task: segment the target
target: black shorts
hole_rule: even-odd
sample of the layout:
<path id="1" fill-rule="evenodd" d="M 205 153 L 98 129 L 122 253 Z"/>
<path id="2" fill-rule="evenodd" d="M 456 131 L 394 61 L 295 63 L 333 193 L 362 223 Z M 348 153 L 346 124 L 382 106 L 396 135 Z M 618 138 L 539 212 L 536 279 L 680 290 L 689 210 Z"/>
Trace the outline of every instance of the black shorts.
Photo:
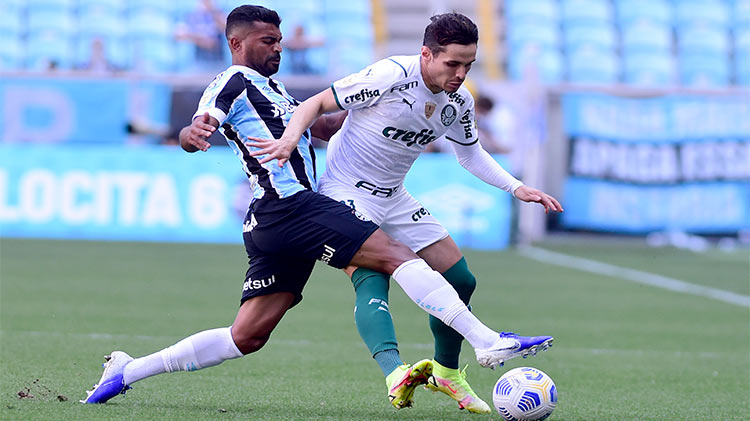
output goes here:
<path id="1" fill-rule="evenodd" d="M 301 301 L 303 289 L 312 271 L 316 260 L 320 260 L 336 268 L 346 268 L 363 243 L 379 228 L 374 222 L 359 220 L 352 208 L 320 194 L 306 190 L 283 199 L 255 200 L 251 205 L 243 226 L 243 237 L 249 260 L 249 268 L 244 281 L 241 303 L 252 297 L 279 292 L 291 292 L 296 296 L 292 306 Z"/>

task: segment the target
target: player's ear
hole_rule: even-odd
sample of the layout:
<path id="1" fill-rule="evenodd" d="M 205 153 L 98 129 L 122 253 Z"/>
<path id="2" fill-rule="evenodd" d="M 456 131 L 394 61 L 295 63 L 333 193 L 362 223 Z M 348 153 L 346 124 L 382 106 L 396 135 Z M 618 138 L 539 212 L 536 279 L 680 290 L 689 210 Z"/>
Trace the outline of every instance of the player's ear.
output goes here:
<path id="1" fill-rule="evenodd" d="M 432 59 L 432 52 L 429 47 L 423 45 L 421 48 L 421 57 L 428 61 Z"/>
<path id="2" fill-rule="evenodd" d="M 241 40 L 239 37 L 235 36 L 230 36 L 228 40 L 228 44 L 231 51 L 235 53 L 239 52 L 241 48 Z"/>

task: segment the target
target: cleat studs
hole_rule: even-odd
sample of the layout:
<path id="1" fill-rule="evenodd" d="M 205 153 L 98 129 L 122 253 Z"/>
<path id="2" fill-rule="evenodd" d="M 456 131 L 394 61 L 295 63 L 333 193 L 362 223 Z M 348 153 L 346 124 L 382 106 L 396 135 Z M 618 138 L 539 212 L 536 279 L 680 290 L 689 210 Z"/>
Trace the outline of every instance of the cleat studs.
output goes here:
<path id="1" fill-rule="evenodd" d="M 104 357 L 105 361 L 110 361 L 112 357 L 110 356 L 112 355 L 105 355 Z"/>

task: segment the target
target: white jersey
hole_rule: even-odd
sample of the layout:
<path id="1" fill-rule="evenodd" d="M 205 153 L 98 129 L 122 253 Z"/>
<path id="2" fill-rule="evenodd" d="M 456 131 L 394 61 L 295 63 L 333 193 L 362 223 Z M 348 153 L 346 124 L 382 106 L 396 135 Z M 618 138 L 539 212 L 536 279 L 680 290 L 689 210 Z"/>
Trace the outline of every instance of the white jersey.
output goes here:
<path id="1" fill-rule="evenodd" d="M 443 135 L 450 141 L 466 147 L 479 147 L 474 114 L 474 101 L 469 91 L 463 86 L 455 93 L 432 93 L 425 84 L 421 72 L 419 55 L 409 56 L 394 56 L 377 62 L 361 71 L 333 83 L 331 87 L 339 108 L 350 111 L 341 129 L 331 138 L 327 153 L 327 170 L 323 177 L 369 190 L 376 196 L 385 196 L 400 188 L 407 173 L 418 156 L 431 143 Z"/>

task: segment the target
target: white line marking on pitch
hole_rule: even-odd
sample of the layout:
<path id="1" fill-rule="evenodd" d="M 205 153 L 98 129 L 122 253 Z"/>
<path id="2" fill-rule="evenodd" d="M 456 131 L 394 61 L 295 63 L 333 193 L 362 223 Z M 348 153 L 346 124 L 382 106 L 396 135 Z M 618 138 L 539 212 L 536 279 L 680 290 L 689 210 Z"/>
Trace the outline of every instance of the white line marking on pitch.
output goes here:
<path id="1" fill-rule="evenodd" d="M 750 296 L 735 293 L 728 291 L 689 283 L 684 281 L 655 274 L 609 264 L 528 246 L 519 249 L 519 253 L 525 257 L 542 262 L 622 279 L 659 288 L 713 299 L 740 306 L 750 308 Z"/>

